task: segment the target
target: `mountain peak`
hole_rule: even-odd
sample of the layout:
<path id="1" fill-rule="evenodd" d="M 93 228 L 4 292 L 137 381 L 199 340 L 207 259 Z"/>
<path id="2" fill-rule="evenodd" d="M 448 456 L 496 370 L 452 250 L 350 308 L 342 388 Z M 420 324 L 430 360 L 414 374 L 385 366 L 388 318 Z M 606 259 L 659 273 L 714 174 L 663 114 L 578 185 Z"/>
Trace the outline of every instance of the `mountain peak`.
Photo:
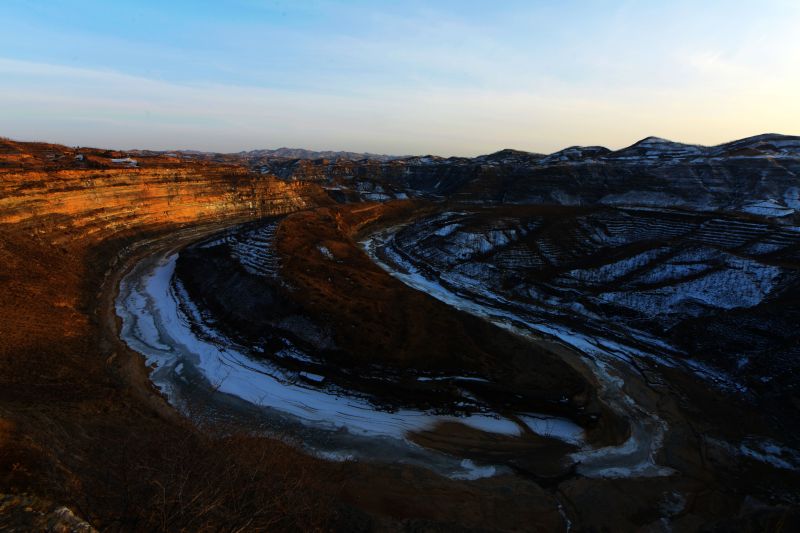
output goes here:
<path id="1" fill-rule="evenodd" d="M 645 144 L 681 144 L 671 140 L 664 138 L 656 136 L 648 136 L 633 144 L 633 146 Z"/>
<path id="2" fill-rule="evenodd" d="M 699 145 L 685 144 L 654 136 L 649 136 L 627 147 L 608 154 L 607 157 L 613 159 L 630 159 L 653 160 L 665 158 L 676 158 L 702 155 L 705 149 Z"/>

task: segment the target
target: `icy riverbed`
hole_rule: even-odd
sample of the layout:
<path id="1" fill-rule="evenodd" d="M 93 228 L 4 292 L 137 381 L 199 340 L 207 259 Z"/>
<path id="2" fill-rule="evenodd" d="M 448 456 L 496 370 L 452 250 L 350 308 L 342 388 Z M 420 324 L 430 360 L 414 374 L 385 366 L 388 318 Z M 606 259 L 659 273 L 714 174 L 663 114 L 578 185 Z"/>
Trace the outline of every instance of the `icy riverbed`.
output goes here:
<path id="1" fill-rule="evenodd" d="M 410 432 L 429 430 L 445 422 L 459 424 L 488 433 L 508 437 L 517 437 L 528 431 L 576 445 L 583 445 L 583 430 L 569 420 L 533 413 L 517 413 L 513 419 L 491 412 L 458 417 L 411 409 L 379 410 L 367 399 L 327 384 L 324 376 L 289 371 L 250 355 L 247 351 L 209 326 L 174 276 L 177 254 L 154 255 L 136 265 L 121 283 L 115 310 L 122 320 L 121 337 L 131 348 L 144 355 L 147 365 L 153 368 L 151 379 L 173 405 L 187 412 L 193 389 L 201 387 L 215 395 L 234 398 L 258 409 L 261 429 L 279 436 L 301 441 L 306 448 L 322 457 L 336 459 L 377 459 L 425 465 L 454 478 L 473 479 L 507 471 L 502 465 L 482 465 L 463 457 L 453 457 L 421 448 L 407 439 Z"/>
<path id="2" fill-rule="evenodd" d="M 740 393 L 747 390 L 721 371 L 696 360 L 683 360 L 673 357 L 674 348 L 643 332 L 609 323 L 607 328 L 579 329 L 578 324 L 599 318 L 577 302 L 559 301 L 556 308 L 568 309 L 570 320 L 557 321 L 558 314 L 542 313 L 548 294 L 534 291 L 523 301 L 510 301 L 507 293 L 501 294 L 484 278 L 485 271 L 470 272 L 468 266 L 447 270 L 450 255 L 445 254 L 433 261 L 426 255 L 430 250 L 420 246 L 407 255 L 396 237 L 407 227 L 402 225 L 378 232 L 360 243 L 376 264 L 407 285 L 428 294 L 453 307 L 485 319 L 535 341 L 554 338 L 580 355 L 580 361 L 596 376 L 602 400 L 631 424 L 631 436 L 621 445 L 581 451 L 572 454 L 572 459 L 578 462 L 578 473 L 591 477 L 663 476 L 674 472 L 672 468 L 660 462 L 658 456 L 669 436 L 669 426 L 664 418 L 674 419 L 674 415 L 663 416 L 654 398 L 665 392 L 650 394 L 653 380 L 658 384 L 661 379 L 651 370 L 656 367 L 683 368 L 731 393 Z M 720 307 L 756 305 L 781 273 L 773 266 L 762 266 L 731 256 L 735 268 L 715 276 L 721 287 L 733 286 L 750 290 L 722 290 L 714 303 Z M 748 441 L 759 442 L 760 449 L 768 449 L 775 453 L 753 452 L 750 444 L 733 445 L 728 443 L 721 445 L 731 456 L 748 457 L 780 468 L 799 469 L 798 454 L 793 449 L 771 443 L 770 439 L 753 437 Z M 446 213 L 430 220 L 444 219 L 443 225 L 427 227 L 418 234 L 405 235 L 407 245 L 415 239 L 426 239 L 426 229 L 439 236 L 453 234 L 458 225 L 449 222 L 457 213 Z M 682 266 L 690 263 L 677 255 L 671 259 Z M 442 272 L 433 267 L 432 263 L 442 267 Z"/>
<path id="3" fill-rule="evenodd" d="M 575 360 L 595 374 L 600 399 L 630 423 L 630 435 L 621 444 L 596 448 L 588 444 L 582 428 L 567 419 L 533 413 L 500 413 L 487 409 L 470 416 L 456 416 L 409 408 L 381 409 L 363 395 L 334 385 L 322 372 L 293 371 L 259 356 L 262 352 L 238 344 L 215 329 L 215 320 L 193 303 L 175 275 L 177 253 L 156 253 L 137 264 L 122 280 L 115 308 L 122 322 L 120 337 L 133 349 L 142 354 L 152 370 L 151 379 L 173 405 L 190 416 L 196 416 L 198 405 L 210 417 L 228 418 L 231 413 L 248 419 L 244 426 L 290 441 L 328 460 L 374 460 L 421 465 L 456 479 L 475 479 L 511 471 L 505 464 L 486 464 L 467 454 L 448 455 L 419 446 L 412 436 L 450 423 L 508 440 L 538 434 L 578 448 L 569 455 L 582 476 L 599 478 L 666 476 L 674 471 L 658 459 L 670 429 L 647 391 L 649 386 L 635 361 L 647 356 L 636 347 L 583 333 L 554 322 L 543 322 L 497 294 L 470 284 L 468 276 L 448 276 L 446 281 L 418 268 L 394 249 L 392 238 L 398 228 L 390 228 L 361 243 L 374 262 L 412 288 L 424 292 L 457 309 L 476 315 L 536 342 L 555 338 L 573 350 Z M 253 272 L 262 272 L 251 263 L 271 246 L 272 228 L 255 231 L 259 253 L 242 246 Z M 314 357 L 290 345 L 276 353 L 278 360 L 287 357 L 300 361 L 313 361 Z M 473 376 L 418 376 L 418 381 L 447 380 L 452 383 L 480 379 Z M 275 267 L 259 275 L 275 277 Z"/>
<path id="4" fill-rule="evenodd" d="M 458 309 L 483 318 L 536 341 L 543 334 L 554 337 L 588 356 L 585 360 L 597 377 L 603 400 L 623 415 L 631 424 L 631 435 L 622 445 L 581 450 L 572 456 L 578 463 L 578 472 L 588 477 L 662 476 L 673 474 L 673 469 L 657 463 L 656 456 L 662 446 L 668 425 L 654 412 L 648 411 L 628 394 L 625 383 L 630 376 L 621 372 L 619 363 L 627 357 L 630 348 L 580 334 L 557 325 L 532 322 L 504 307 L 502 297 L 483 291 L 481 301 L 463 296 L 423 273 L 391 249 L 394 233 L 400 228 L 390 228 L 361 242 L 362 247 L 376 263 L 393 276 L 411 287 L 424 292 Z"/>

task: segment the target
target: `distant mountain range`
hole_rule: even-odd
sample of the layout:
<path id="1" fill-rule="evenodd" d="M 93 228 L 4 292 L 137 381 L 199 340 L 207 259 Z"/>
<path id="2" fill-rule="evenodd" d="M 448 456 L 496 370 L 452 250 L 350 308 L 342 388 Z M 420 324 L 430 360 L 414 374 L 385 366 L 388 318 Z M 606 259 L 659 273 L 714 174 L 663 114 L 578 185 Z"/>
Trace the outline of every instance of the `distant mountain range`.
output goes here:
<path id="1" fill-rule="evenodd" d="M 315 159 L 350 160 L 354 161 L 367 159 L 371 160 L 386 161 L 402 158 L 406 156 L 397 156 L 364 152 L 334 151 L 316 151 L 299 148 L 292 148 L 283 147 L 276 149 L 264 149 L 238 152 L 238 155 L 248 158 L 260 158 L 267 157 L 297 159 Z"/>
<path id="2" fill-rule="evenodd" d="M 131 150 L 125 153 L 144 155 L 180 155 L 208 159 L 262 161 L 267 159 L 353 161 L 366 160 L 384 162 L 399 160 L 411 160 L 424 163 L 471 161 L 488 163 L 533 162 L 548 164 L 594 160 L 645 160 L 684 159 L 694 157 L 718 157 L 766 155 L 771 156 L 790 155 L 795 156 L 800 154 L 800 137 L 768 133 L 729 142 L 714 146 L 707 146 L 681 143 L 654 136 L 647 137 L 627 147 L 615 151 L 602 146 L 571 146 L 550 154 L 545 154 L 507 148 L 493 153 L 474 157 L 445 157 L 433 155 L 395 155 L 345 151 L 318 151 L 301 148 L 260 149 L 228 153 L 188 150 L 157 151 L 147 150 Z"/>
<path id="3" fill-rule="evenodd" d="M 648 137 L 628 147 L 614 151 L 598 146 L 567 148 L 549 155 L 507 149 L 474 158 L 457 157 L 417 156 L 392 159 L 387 161 L 330 159 L 303 160 L 263 157 L 243 157 L 245 163 L 254 171 L 293 181 L 317 181 L 341 189 L 357 189 L 365 199 L 376 200 L 408 195 L 480 203 L 503 204 L 628 205 L 709 210 L 723 209 L 775 217 L 792 217 L 800 211 L 800 137 L 775 134 L 764 134 L 709 147 L 679 143 L 656 137 Z"/>

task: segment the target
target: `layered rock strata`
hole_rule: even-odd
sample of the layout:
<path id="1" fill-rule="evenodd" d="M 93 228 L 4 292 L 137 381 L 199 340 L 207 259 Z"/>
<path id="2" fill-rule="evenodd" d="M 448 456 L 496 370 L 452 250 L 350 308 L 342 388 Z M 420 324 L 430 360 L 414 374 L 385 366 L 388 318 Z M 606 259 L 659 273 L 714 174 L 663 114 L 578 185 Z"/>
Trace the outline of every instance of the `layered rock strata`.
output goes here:
<path id="1" fill-rule="evenodd" d="M 0 482 L 7 492 L 31 491 L 79 510 L 94 527 L 120 529 L 156 527 L 156 485 L 171 493 L 181 478 L 198 503 L 207 497 L 203 477 L 213 473 L 237 476 L 243 457 L 223 456 L 219 445 L 175 419 L 149 385 L 143 362 L 115 340 L 111 299 L 116 271 L 148 245 L 182 227 L 185 233 L 164 242 L 167 246 L 242 221 L 304 208 L 327 199 L 314 184 L 287 184 L 231 166 L 188 162 L 162 157 L 137 159 L 135 167 L 124 154 L 0 141 L 0 347 Z M 227 506 L 201 518 L 198 509 L 181 511 L 167 518 L 176 529 L 231 526 L 237 520 L 230 513 L 235 507 Z M 270 444 L 273 468 L 293 470 L 298 479 L 305 478 L 303 462 L 309 461 L 284 446 Z M 297 527 L 318 527 L 318 514 L 316 518 L 299 520 Z M 182 451 L 193 450 L 190 464 L 179 457 Z M 284 489 L 272 482 L 269 492 L 282 495 Z M 237 495 L 231 486 L 222 495 L 226 499 Z M 250 478 L 261 466 L 248 465 Z"/>

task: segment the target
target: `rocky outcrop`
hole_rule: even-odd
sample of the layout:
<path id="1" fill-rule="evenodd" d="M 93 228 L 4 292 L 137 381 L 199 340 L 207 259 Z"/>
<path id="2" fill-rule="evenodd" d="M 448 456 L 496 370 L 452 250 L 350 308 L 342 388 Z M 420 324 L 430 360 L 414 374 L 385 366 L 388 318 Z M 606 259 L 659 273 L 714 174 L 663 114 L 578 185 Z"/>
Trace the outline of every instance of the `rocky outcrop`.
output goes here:
<path id="1" fill-rule="evenodd" d="M 74 514 L 72 510 L 64 506 L 58 506 L 50 502 L 44 501 L 28 494 L 16 495 L 0 494 L 0 528 L 7 531 L 39 531 L 51 533 L 97 533 L 96 529 L 90 524 Z"/>
<path id="2" fill-rule="evenodd" d="M 98 233 L 106 235 L 123 231 L 200 221 L 209 221 L 243 217 L 255 218 L 267 215 L 287 213 L 324 200 L 320 189 L 307 183 L 287 183 L 271 178 L 253 175 L 241 168 L 218 165 L 187 164 L 178 167 L 123 168 L 38 170 L 24 172 L 8 171 L 0 174 L 0 224 L 20 224 L 37 226 L 37 232 L 50 231 L 61 233 L 69 230 L 84 237 Z"/>

